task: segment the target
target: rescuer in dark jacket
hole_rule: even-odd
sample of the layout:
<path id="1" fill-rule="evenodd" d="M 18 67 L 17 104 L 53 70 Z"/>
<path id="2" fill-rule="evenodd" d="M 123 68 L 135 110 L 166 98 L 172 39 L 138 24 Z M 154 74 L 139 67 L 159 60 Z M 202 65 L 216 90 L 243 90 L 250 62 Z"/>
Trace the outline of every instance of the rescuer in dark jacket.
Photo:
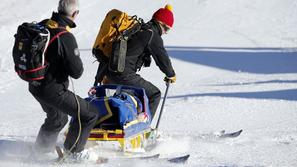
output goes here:
<path id="1" fill-rule="evenodd" d="M 71 116 L 73 120 L 70 125 L 64 145 L 64 150 L 69 152 L 78 154 L 83 151 L 90 132 L 99 117 L 95 107 L 91 105 L 86 101 L 72 92 L 68 90 L 69 83 L 68 76 L 77 79 L 83 74 L 83 66 L 75 37 L 68 31 L 72 28 L 77 27 L 73 21 L 79 13 L 77 0 L 60 0 L 58 9 L 58 13 L 53 13 L 52 18 L 41 22 L 46 24 L 51 33 L 51 38 L 60 33 L 65 31 L 47 47 L 46 60 L 50 63 L 44 79 L 40 82 L 35 84 L 29 84 L 29 90 L 31 93 L 40 104 L 46 115 L 46 119 L 41 127 L 35 144 L 38 151 L 46 152 L 54 150 L 59 132 L 64 128 L 68 121 L 68 115 Z M 79 120 L 78 113 L 80 116 L 80 122 Z M 79 125 L 81 125 L 81 129 L 80 131 Z"/>
<path id="2" fill-rule="evenodd" d="M 96 78 L 97 82 L 101 82 L 105 83 L 126 85 L 144 88 L 147 96 L 149 100 L 149 107 L 153 117 L 154 116 L 161 98 L 161 93 L 159 89 L 154 85 L 150 82 L 144 79 L 137 73 L 141 68 L 143 66 L 148 67 L 151 62 L 151 55 L 159 68 L 166 76 L 164 80 L 167 82 L 174 83 L 176 80 L 176 75 L 171 63 L 170 59 L 164 47 L 164 44 L 161 35 L 166 34 L 170 30 L 173 25 L 174 20 L 171 6 L 166 4 L 166 7 L 160 9 L 153 14 L 152 20 L 145 24 L 140 31 L 135 34 L 128 40 L 127 47 L 127 52 L 125 62 L 125 70 L 121 73 L 116 73 L 104 68 L 105 64 L 108 64 L 108 60 L 100 59 L 100 64 L 97 74 Z M 99 49 L 94 49 L 93 54 L 97 57 L 105 58 L 105 56 L 99 56 L 104 53 Z M 100 69 L 101 65 L 103 69 Z M 103 77 L 105 79 L 102 81 Z M 97 84 L 95 80 L 95 85 Z"/>

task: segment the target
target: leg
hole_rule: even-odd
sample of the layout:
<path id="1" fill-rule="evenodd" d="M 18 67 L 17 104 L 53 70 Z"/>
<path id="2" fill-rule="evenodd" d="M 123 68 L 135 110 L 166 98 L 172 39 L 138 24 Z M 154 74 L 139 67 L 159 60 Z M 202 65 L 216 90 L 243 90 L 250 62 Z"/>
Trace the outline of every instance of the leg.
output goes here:
<path id="1" fill-rule="evenodd" d="M 74 145 L 79 134 L 78 107 L 77 102 L 75 96 L 72 92 L 67 90 L 63 90 L 62 92 L 56 93 L 51 93 L 51 96 L 41 95 L 43 96 L 38 97 L 38 101 L 43 104 L 44 109 L 50 113 L 47 116 L 56 114 L 52 111 L 57 111 L 61 112 L 64 117 L 68 115 L 72 116 L 73 120 L 70 124 L 69 130 L 64 144 L 65 149 L 70 149 Z M 81 128 L 79 139 L 74 148 L 71 152 L 79 152 L 83 150 L 90 132 L 94 126 L 98 118 L 98 113 L 96 107 L 88 104 L 88 102 L 78 96 L 77 97 L 79 104 L 80 108 Z M 50 128 L 44 128 L 47 127 L 55 127 L 50 123 L 57 120 L 55 117 L 50 119 L 46 119 L 46 126 L 42 125 L 41 129 L 48 129 L 49 132 L 47 133 L 42 132 L 39 136 L 46 136 L 47 138 L 48 133 L 57 133 L 58 134 L 61 129 L 59 131 L 58 129 L 54 130 Z M 56 140 L 54 141 L 50 138 L 43 141 L 50 142 L 50 140 L 53 144 Z"/>
<path id="2" fill-rule="evenodd" d="M 38 100 L 40 103 L 44 111 L 47 115 L 45 120 L 39 131 L 36 141 L 35 145 L 37 150 L 41 151 L 42 152 L 48 152 L 53 151 L 56 144 L 57 138 L 59 133 L 67 123 L 68 121 L 68 117 L 67 115 L 52 107 L 51 107 L 44 103 L 40 100 Z"/>
<path id="3" fill-rule="evenodd" d="M 159 89 L 154 85 L 151 82 L 147 81 L 140 76 L 136 74 L 135 75 L 131 75 L 127 77 L 123 78 L 113 78 L 115 77 L 110 78 L 111 82 L 111 83 L 118 84 L 126 85 L 131 86 L 140 87 L 145 89 L 145 92 L 149 100 L 149 107 L 152 114 L 152 117 L 153 119 L 155 114 L 161 98 L 161 93 Z"/>
<path id="4" fill-rule="evenodd" d="M 96 123 L 99 114 L 95 106 L 91 105 L 86 101 L 78 96 L 77 97 L 78 103 L 79 101 L 80 111 L 79 109 L 80 115 L 80 122 L 78 119 L 78 107 L 76 99 L 74 94 L 70 91 L 64 91 L 66 92 L 61 95 L 61 99 L 57 106 L 58 107 L 64 112 L 72 116 L 72 120 L 70 124 L 69 130 L 64 144 L 65 149 L 66 149 L 70 150 L 75 143 L 76 143 L 76 144 L 73 149 L 72 152 L 79 152 L 83 150 L 89 136 L 90 131 L 92 130 Z M 79 124 L 81 124 L 81 131 L 79 131 Z M 77 143 L 76 142 L 77 138 L 80 135 L 79 139 Z"/>

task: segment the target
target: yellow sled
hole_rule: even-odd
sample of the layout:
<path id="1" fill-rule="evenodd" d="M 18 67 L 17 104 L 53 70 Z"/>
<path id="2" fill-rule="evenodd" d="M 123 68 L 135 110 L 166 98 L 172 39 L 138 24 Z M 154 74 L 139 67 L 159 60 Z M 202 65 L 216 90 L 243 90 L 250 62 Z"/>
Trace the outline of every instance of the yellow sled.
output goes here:
<path id="1" fill-rule="evenodd" d="M 91 131 L 90 135 L 88 139 L 90 144 L 92 140 L 93 141 L 116 141 L 122 151 L 132 151 L 136 150 L 143 149 L 151 142 L 154 135 L 154 130 L 152 130 L 150 126 L 151 122 L 151 116 L 150 112 L 148 108 L 148 100 L 145 94 L 145 89 L 126 86 L 118 85 L 103 85 L 96 87 L 96 93 L 95 97 L 90 97 L 85 99 L 97 107 L 101 117 L 98 121 L 96 126 Z M 112 90 L 116 92 L 110 96 L 108 94 L 108 92 Z M 133 92 L 133 97 L 132 95 L 126 92 Z"/>
<path id="2" fill-rule="evenodd" d="M 119 145 L 120 149 L 125 152 L 130 151 L 135 151 L 144 150 L 152 141 L 153 143 L 153 136 L 154 132 L 152 129 L 148 128 L 148 129 L 142 131 L 136 134 L 128 136 L 125 132 L 124 130 L 118 129 L 114 130 L 94 129 L 92 130 L 90 135 L 88 139 L 90 141 L 116 141 Z"/>

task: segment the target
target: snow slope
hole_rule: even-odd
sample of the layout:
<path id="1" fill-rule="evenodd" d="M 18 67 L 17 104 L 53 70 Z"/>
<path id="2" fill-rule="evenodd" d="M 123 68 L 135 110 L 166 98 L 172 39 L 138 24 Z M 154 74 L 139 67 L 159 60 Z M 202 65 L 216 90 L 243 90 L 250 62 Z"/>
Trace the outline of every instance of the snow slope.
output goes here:
<path id="1" fill-rule="evenodd" d="M 73 82 L 78 95 L 85 97 L 88 89 L 91 85 L 96 71 L 97 65 L 91 55 L 90 50 L 97 34 L 100 24 L 108 10 L 115 8 L 126 11 L 131 14 L 136 14 L 148 21 L 154 11 L 168 3 L 172 4 L 174 8 L 175 20 L 174 29 L 163 38 L 177 74 L 177 83 L 171 86 L 160 126 L 162 134 L 161 143 L 154 151 L 165 154 L 175 154 L 190 153 L 191 157 L 185 166 L 297 166 L 297 111 L 297 33 L 296 29 L 297 21 L 297 0 L 272 0 L 268 1 L 254 0 L 189 0 L 185 1 L 171 0 L 150 1 L 146 0 L 140 1 L 135 0 L 117 1 L 90 0 L 81 2 L 80 13 L 77 23 L 78 27 L 73 30 L 81 50 L 81 57 L 84 63 L 85 71 L 81 78 Z M 25 21 L 41 20 L 50 16 L 52 11 L 56 9 L 58 0 L 28 1 L 2 0 L 0 6 L 0 31 L 1 35 L 0 44 L 0 114 L 0 154 L 4 152 L 9 145 L 17 147 L 19 143 L 11 143 L 6 139 L 16 138 L 28 143 L 33 141 L 45 116 L 39 105 L 27 91 L 27 84 L 20 80 L 14 72 L 11 54 L 12 46 L 14 41 L 13 36 L 18 25 Z M 141 70 L 141 74 L 156 85 L 164 92 L 165 86 L 162 80 L 164 76 L 153 63 L 151 68 Z M 241 136 L 235 139 L 218 140 L 207 137 L 210 133 L 219 131 L 224 129 L 227 131 L 244 130 Z M 0 161 L 0 166 L 52 166 L 51 164 L 31 163 L 13 160 L 3 157 Z M 131 163 L 115 164 L 110 163 L 105 166 L 131 166 Z M 149 166 L 161 166 L 154 163 L 140 165 Z M 171 166 L 171 164 L 162 164 L 162 166 Z"/>

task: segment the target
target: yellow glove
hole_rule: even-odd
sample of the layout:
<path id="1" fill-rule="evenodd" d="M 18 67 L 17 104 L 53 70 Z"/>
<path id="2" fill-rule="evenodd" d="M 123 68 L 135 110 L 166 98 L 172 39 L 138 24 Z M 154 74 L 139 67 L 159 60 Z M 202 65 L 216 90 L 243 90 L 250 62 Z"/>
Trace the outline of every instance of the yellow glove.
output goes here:
<path id="1" fill-rule="evenodd" d="M 176 75 L 172 77 L 167 77 L 167 75 L 164 79 L 164 81 L 168 83 L 175 83 L 176 81 Z"/>

